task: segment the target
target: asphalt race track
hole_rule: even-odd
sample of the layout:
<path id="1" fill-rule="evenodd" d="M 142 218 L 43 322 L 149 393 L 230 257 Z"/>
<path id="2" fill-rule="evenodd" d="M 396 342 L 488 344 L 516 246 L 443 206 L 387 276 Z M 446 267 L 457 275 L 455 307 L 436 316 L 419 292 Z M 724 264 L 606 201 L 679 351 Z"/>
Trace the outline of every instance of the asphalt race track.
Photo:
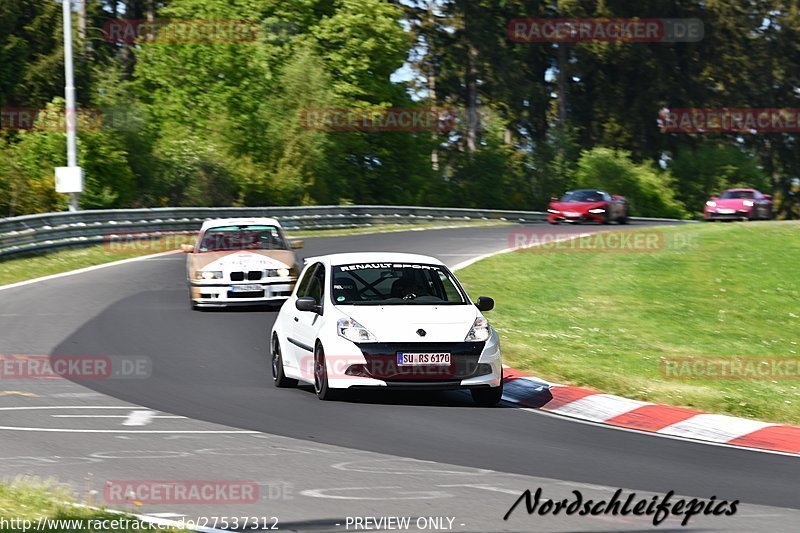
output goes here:
<path id="1" fill-rule="evenodd" d="M 675 440 L 577 422 L 511 406 L 489 409 L 476 408 L 466 393 L 360 393 L 340 402 L 320 402 L 309 388 L 278 390 L 272 386 L 268 354 L 268 337 L 276 311 L 262 310 L 191 311 L 188 305 L 183 256 L 176 254 L 0 291 L 0 354 L 39 354 L 145 356 L 152 362 L 152 373 L 148 379 L 97 380 L 58 384 L 65 389 L 59 400 L 53 384 L 12 384 L 19 394 L 0 397 L 0 406 L 77 405 L 64 397 L 96 402 L 110 396 L 121 407 L 130 404 L 189 419 L 158 420 L 155 427 L 223 427 L 261 432 L 264 438 L 317 446 L 319 450 L 346 448 L 351 457 L 395 456 L 513 475 L 505 479 L 547 479 L 579 484 L 661 493 L 673 490 L 682 495 L 733 500 L 775 508 L 800 509 L 800 461 L 795 457 Z M 303 257 L 346 251 L 400 251 L 435 255 L 451 266 L 472 257 L 508 247 L 510 226 L 418 231 L 307 239 Z M 4 455 L 58 454 L 60 436 L 53 433 L 0 431 Z M 476 512 L 491 514 L 495 531 L 504 527 L 500 518 L 514 500 L 513 488 Z M 79 433 L 63 443 L 73 454 L 105 437 Z M 607 227 L 528 225 L 527 230 L 566 233 L 593 231 Z M 0 426 L 34 425 L 37 415 L 21 417 L 0 410 Z M 339 500 L 340 514 L 370 514 L 359 500 Z M 82 467 L 60 469 L 56 460 L 48 467 L 65 480 L 86 474 Z M 195 469 L 212 473 L 219 460 L 207 455 L 193 463 Z M 308 470 L 294 472 L 301 478 L 325 477 L 309 457 Z M 571 529 L 618 528 L 619 524 L 571 523 Z M 773 531 L 799 523 L 781 512 Z M 708 529 L 732 530 L 734 522 L 708 523 Z M 136 443 L 142 449 L 162 449 L 164 440 L 156 444 Z M 117 464 L 117 477 L 136 474 L 133 462 L 125 474 Z M 291 483 L 301 484 L 290 471 L 280 474 Z M 443 514 L 448 504 L 437 504 L 440 509 L 423 512 Z M 383 485 L 393 485 L 392 474 L 384 474 Z M 16 472 L 0 465 L 2 477 Z M 253 436 L 244 433 L 228 435 L 239 439 Z M 466 505 L 464 519 L 473 520 Z M 341 484 L 348 476 L 339 471 Z M 117 445 L 126 437 L 114 436 Z M 104 469 L 94 466 L 94 476 Z"/>

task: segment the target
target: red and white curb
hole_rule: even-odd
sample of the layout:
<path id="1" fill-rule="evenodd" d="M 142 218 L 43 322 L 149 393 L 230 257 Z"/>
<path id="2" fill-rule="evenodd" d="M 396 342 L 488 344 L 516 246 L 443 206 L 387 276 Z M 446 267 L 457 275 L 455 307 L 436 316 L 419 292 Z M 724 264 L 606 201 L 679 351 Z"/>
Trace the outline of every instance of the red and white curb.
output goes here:
<path id="1" fill-rule="evenodd" d="M 504 371 L 504 400 L 526 407 L 572 418 L 628 429 L 654 433 L 665 436 L 800 455 L 800 427 L 758 421 L 633 400 L 580 387 L 550 383 L 505 366 Z"/>

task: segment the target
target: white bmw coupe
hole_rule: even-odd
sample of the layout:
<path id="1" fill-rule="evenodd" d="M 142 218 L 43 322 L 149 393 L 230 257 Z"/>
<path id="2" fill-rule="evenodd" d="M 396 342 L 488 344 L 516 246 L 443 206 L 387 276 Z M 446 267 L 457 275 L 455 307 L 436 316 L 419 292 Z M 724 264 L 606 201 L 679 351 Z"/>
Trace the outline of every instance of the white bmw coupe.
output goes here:
<path id="1" fill-rule="evenodd" d="M 300 381 L 314 385 L 317 396 L 324 400 L 332 399 L 346 389 L 385 387 L 395 389 L 430 390 L 469 389 L 476 403 L 483 406 L 495 405 L 501 400 L 503 388 L 501 354 L 498 335 L 480 312 L 492 310 L 494 303 L 491 298 L 481 297 L 474 304 L 449 269 L 435 258 L 419 255 L 395 253 L 351 253 L 330 255 L 308 259 L 293 293 L 281 309 L 271 331 L 271 354 L 274 383 L 278 387 L 292 387 Z"/>

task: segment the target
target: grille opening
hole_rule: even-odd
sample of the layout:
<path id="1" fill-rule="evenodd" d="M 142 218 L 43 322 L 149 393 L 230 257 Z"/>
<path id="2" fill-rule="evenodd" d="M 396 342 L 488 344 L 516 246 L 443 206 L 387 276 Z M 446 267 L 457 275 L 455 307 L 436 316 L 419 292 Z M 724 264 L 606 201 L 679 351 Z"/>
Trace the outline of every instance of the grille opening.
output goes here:
<path id="1" fill-rule="evenodd" d="M 245 273 L 243 272 L 231 272 L 230 277 L 232 282 L 233 281 L 243 281 Z"/>
<path id="2" fill-rule="evenodd" d="M 252 281 L 255 280 L 260 280 L 262 276 L 262 272 L 260 271 L 249 271 L 247 275 L 247 279 Z"/>

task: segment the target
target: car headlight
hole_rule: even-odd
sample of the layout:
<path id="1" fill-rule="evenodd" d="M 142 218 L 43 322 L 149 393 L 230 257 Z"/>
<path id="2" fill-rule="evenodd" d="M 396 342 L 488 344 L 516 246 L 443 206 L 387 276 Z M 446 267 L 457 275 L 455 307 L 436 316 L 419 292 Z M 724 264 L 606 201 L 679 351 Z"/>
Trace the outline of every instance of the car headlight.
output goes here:
<path id="1" fill-rule="evenodd" d="M 470 342 L 485 341 L 489 338 L 490 332 L 488 321 L 483 317 L 478 317 L 474 322 L 469 332 L 465 338 L 465 342 Z"/>
<path id="2" fill-rule="evenodd" d="M 290 269 L 286 268 L 282 268 L 280 269 L 269 269 L 265 271 L 265 277 L 290 277 Z"/>
<path id="3" fill-rule="evenodd" d="M 603 208 L 597 208 L 593 209 L 591 209 L 587 212 L 594 214 L 597 214 L 604 213 L 606 210 Z"/>
<path id="4" fill-rule="evenodd" d="M 555 214 L 559 214 L 561 212 L 558 210 L 549 208 L 547 211 L 549 213 Z"/>
<path id="5" fill-rule="evenodd" d="M 363 326 L 355 320 L 351 318 L 342 318 L 337 321 L 337 329 L 338 335 L 354 343 L 367 342 L 374 342 L 378 339 Z"/>
<path id="6" fill-rule="evenodd" d="M 707 201 L 706 204 L 707 206 L 712 207 L 716 207 L 716 205 L 717 205 L 715 201 Z"/>
<path id="7" fill-rule="evenodd" d="M 195 271 L 195 278 L 205 280 L 218 279 L 222 279 L 223 275 L 222 271 Z"/>
<path id="8" fill-rule="evenodd" d="M 754 202 L 750 200 L 744 200 L 743 203 L 744 206 L 748 207 L 752 207 L 754 206 Z"/>

